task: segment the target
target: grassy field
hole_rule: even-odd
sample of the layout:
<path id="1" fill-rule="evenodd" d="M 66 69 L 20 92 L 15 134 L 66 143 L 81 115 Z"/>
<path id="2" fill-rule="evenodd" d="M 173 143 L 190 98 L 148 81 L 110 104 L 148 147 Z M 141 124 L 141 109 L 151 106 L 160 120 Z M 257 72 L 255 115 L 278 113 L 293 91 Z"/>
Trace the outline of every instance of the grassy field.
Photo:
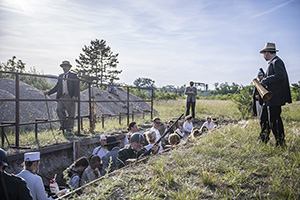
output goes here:
<path id="1" fill-rule="evenodd" d="M 115 175 L 108 178 L 105 177 L 94 185 L 86 187 L 81 196 L 74 195 L 69 198 L 78 199 L 191 199 L 300 199 L 300 134 L 299 101 L 283 108 L 283 116 L 286 134 L 287 149 L 280 148 L 274 149 L 274 139 L 273 135 L 267 145 L 258 143 L 259 125 L 255 119 L 227 125 L 195 139 L 191 139 L 187 142 L 166 153 L 150 157 L 147 163 L 136 165 L 127 169 L 118 171 Z M 199 101 L 197 105 L 197 116 L 203 117 L 209 114 L 220 118 L 229 116 L 233 118 L 238 118 L 238 114 L 231 102 Z M 170 116 L 176 116 L 184 111 L 184 106 L 177 102 L 160 102 L 155 103 L 155 108 L 160 112 L 159 116 L 166 119 Z"/>
<path id="2" fill-rule="evenodd" d="M 241 115 L 233 102 L 229 101 L 209 100 L 198 100 L 196 104 L 196 118 L 204 119 L 208 115 L 222 119 L 240 119 Z M 38 134 L 38 141 L 35 140 L 35 132 L 21 132 L 20 137 L 20 146 L 25 146 L 33 148 L 37 148 L 41 146 L 47 146 L 52 144 L 66 142 L 70 140 L 76 139 L 76 137 L 66 137 L 56 127 L 52 132 L 51 130 L 41 131 Z M 153 117 L 160 117 L 164 123 L 165 122 L 170 119 L 178 117 L 180 114 L 185 113 L 185 100 L 160 100 L 154 102 L 154 109 L 158 111 L 158 114 Z M 105 126 L 106 127 L 102 128 L 101 120 L 98 124 L 97 122 L 94 134 L 90 134 L 89 129 L 89 124 L 84 122 L 84 129 L 83 133 L 88 134 L 92 136 L 108 133 L 120 130 L 126 130 L 127 122 L 126 118 L 123 118 L 121 126 L 118 119 L 105 119 Z M 290 104 L 283 107 L 282 117 L 286 121 L 300 121 L 300 102 L 296 102 L 291 104 Z M 145 124 L 152 124 L 149 113 L 143 120 L 142 116 L 135 117 L 135 121 L 140 125 Z M 15 135 L 7 132 L 8 139 L 13 146 L 15 139 Z M 77 127 L 75 124 L 74 130 L 76 133 Z M 6 141 L 4 148 L 8 148 Z"/>

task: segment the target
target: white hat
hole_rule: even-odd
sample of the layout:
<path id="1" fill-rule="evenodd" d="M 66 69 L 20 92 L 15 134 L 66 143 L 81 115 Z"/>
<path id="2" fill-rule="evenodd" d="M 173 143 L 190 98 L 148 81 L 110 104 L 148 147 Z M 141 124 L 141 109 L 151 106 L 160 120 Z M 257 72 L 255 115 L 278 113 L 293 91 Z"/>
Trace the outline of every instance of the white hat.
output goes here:
<path id="1" fill-rule="evenodd" d="M 24 161 L 36 161 L 40 160 L 40 152 L 31 152 L 29 153 L 25 153 L 24 156 Z"/>
<path id="2" fill-rule="evenodd" d="M 109 135 L 101 135 L 100 139 L 102 140 L 106 140 L 108 136 Z"/>

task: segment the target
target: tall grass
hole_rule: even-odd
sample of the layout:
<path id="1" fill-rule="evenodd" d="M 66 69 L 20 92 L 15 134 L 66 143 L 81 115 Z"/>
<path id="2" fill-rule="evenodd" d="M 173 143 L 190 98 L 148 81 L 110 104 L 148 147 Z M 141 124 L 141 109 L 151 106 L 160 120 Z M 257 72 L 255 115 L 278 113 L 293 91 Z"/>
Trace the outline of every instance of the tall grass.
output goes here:
<path id="1" fill-rule="evenodd" d="M 269 145 L 258 143 L 259 125 L 256 120 L 249 120 L 247 126 L 243 123 L 226 126 L 201 136 L 201 138 L 191 139 L 185 144 L 171 151 L 161 155 L 153 156 L 149 159 L 148 163 L 135 166 L 120 172 L 113 176 L 98 182 L 98 186 L 89 186 L 80 197 L 74 197 L 74 199 L 93 199 L 96 195 L 102 199 L 197 199 L 299 199 L 300 195 L 300 141 L 299 132 L 295 132 L 299 126 L 299 122 L 295 123 L 285 122 L 287 137 L 287 149 L 280 148 L 274 149 L 274 139 L 272 135 Z"/>

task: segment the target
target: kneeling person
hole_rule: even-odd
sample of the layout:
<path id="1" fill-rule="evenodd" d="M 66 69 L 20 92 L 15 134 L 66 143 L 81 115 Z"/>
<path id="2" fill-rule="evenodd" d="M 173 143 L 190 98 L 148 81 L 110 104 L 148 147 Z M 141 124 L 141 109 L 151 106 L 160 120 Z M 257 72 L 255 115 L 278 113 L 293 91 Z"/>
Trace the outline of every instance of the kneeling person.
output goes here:
<path id="1" fill-rule="evenodd" d="M 130 141 L 130 146 L 126 148 L 121 149 L 118 153 L 117 160 L 116 159 L 117 167 L 120 168 L 121 168 L 125 166 L 126 164 L 126 160 L 129 159 L 137 159 L 143 154 L 147 151 L 145 150 L 147 149 L 143 148 L 143 144 L 145 143 L 145 139 L 142 133 L 135 133 L 131 136 Z"/>
<path id="2" fill-rule="evenodd" d="M 32 152 L 28 153 L 25 153 L 24 156 L 24 170 L 23 170 L 16 176 L 22 177 L 26 182 L 31 194 L 33 199 L 38 200 L 49 199 L 46 194 L 45 191 L 44 185 L 41 177 L 37 175 L 39 168 L 40 156 L 40 152 Z"/>

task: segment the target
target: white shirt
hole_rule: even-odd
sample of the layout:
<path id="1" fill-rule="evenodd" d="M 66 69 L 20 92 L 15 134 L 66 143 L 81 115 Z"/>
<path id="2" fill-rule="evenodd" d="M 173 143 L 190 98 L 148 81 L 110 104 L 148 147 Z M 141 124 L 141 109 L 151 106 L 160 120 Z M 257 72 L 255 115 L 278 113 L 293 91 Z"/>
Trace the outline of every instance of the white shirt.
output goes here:
<path id="1" fill-rule="evenodd" d="M 153 131 L 157 132 L 156 133 L 156 138 L 155 143 L 158 139 L 159 141 L 159 139 L 161 136 L 160 132 L 159 131 L 159 130 L 154 127 L 153 126 L 150 130 L 150 132 Z M 159 145 L 161 149 L 162 148 L 161 143 L 160 141 Z"/>
<path id="2" fill-rule="evenodd" d="M 65 94 L 69 94 L 67 86 L 67 80 L 63 79 L 65 80 L 62 80 L 62 93 Z M 68 76 L 69 70 L 67 73 L 63 75 L 64 78 L 68 78 Z"/>
<path id="3" fill-rule="evenodd" d="M 148 144 L 150 145 L 144 146 L 144 147 L 148 152 L 154 144 L 155 143 L 152 144 Z M 162 150 L 161 146 L 158 151 L 158 152 L 162 151 Z"/>
<path id="4" fill-rule="evenodd" d="M 183 126 L 183 132 L 189 132 L 190 133 L 192 131 L 193 127 L 193 123 L 192 122 L 190 123 L 187 121 L 186 121 Z"/>
<path id="5" fill-rule="evenodd" d="M 129 143 L 129 139 L 133 133 L 132 132 L 128 132 L 126 136 L 125 137 L 124 146 L 128 145 Z"/>
<path id="6" fill-rule="evenodd" d="M 207 121 L 202 125 L 205 126 L 210 130 L 213 129 L 214 125 L 211 121 L 211 123 L 208 123 Z"/>
<path id="7" fill-rule="evenodd" d="M 26 182 L 31 194 L 33 198 L 33 200 L 48 200 L 53 198 L 48 198 L 45 192 L 45 190 L 43 182 L 40 176 L 34 174 L 28 170 L 23 170 L 16 176 L 22 177 Z"/>
<path id="8" fill-rule="evenodd" d="M 93 154 L 98 155 L 101 159 L 102 161 L 102 157 L 108 153 L 108 151 L 105 147 L 104 149 L 101 145 L 97 147 L 93 150 Z"/>
<path id="9" fill-rule="evenodd" d="M 93 170 L 89 165 L 84 171 L 81 178 L 81 186 L 82 186 L 87 183 L 92 181 L 102 176 L 101 175 L 101 174 L 98 168 L 97 168 Z M 98 175 L 97 177 L 96 174 L 93 172 L 96 171 L 97 171 Z"/>

